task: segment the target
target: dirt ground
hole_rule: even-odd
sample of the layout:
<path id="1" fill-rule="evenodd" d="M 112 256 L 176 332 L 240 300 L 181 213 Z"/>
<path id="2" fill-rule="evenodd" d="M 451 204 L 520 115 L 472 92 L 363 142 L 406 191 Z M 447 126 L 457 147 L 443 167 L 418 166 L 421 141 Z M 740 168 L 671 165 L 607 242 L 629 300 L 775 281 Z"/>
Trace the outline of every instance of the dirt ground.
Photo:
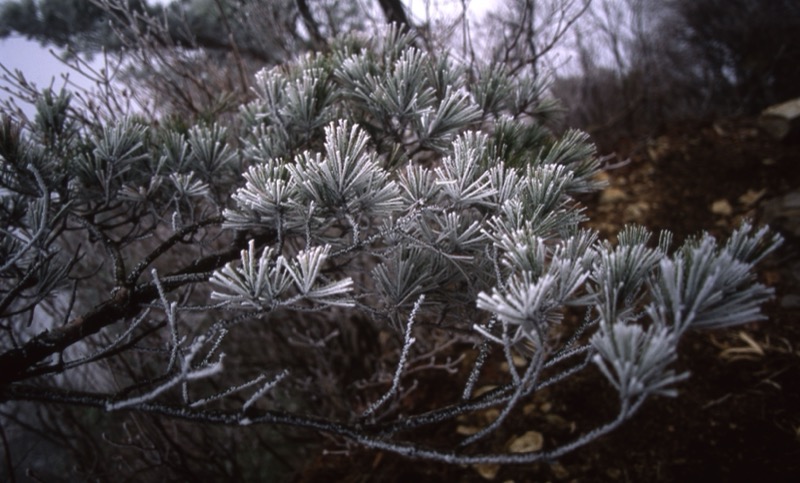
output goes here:
<path id="1" fill-rule="evenodd" d="M 679 398 L 653 397 L 627 425 L 554 463 L 496 468 L 457 467 L 409 460 L 394 455 L 357 449 L 321 455 L 296 481 L 497 481 L 660 482 L 683 481 L 800 481 L 800 256 L 799 245 L 800 206 L 793 213 L 785 201 L 800 187 L 800 146 L 774 142 L 759 132 L 752 119 L 679 126 L 644 142 L 621 142 L 617 147 L 618 160 L 631 160 L 608 173 L 609 189 L 583 200 L 592 225 L 607 237 L 626 223 L 640 223 L 654 230 L 671 229 L 677 242 L 704 229 L 719 237 L 729 233 L 744 218 L 772 224 L 787 236 L 783 248 L 759 268 L 760 280 L 776 288 L 776 298 L 764 308 L 769 320 L 726 330 L 692 333 L 682 342 L 677 370 L 690 370 L 691 379 L 679 385 Z M 576 378 L 568 386 L 538 395 L 514 426 L 539 430 L 547 438 L 568 440 L 573 433 L 608 418 L 616 408 L 616 397 L 597 373 Z M 427 381 L 441 393 L 449 390 L 447 381 Z M 454 431 L 451 427 L 434 428 L 428 439 L 435 440 L 438 432 Z"/>

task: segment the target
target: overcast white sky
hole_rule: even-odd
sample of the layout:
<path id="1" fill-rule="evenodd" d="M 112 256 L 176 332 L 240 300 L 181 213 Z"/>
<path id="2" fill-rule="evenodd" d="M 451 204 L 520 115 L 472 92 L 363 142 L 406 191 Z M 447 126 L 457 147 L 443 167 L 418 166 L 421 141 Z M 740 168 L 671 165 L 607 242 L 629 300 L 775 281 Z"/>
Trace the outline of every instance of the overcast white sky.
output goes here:
<path id="1" fill-rule="evenodd" d="M 56 60 L 41 46 L 36 42 L 27 40 L 23 38 L 16 37 L 0 40 L 0 59 L 5 66 L 11 69 L 17 68 L 23 70 L 27 77 L 40 83 L 46 83 L 61 64 Z"/>
<path id="2" fill-rule="evenodd" d="M 48 86 L 53 78 L 59 76 L 65 67 L 44 48 L 36 42 L 17 37 L 0 40 L 0 62 L 11 71 L 18 70 L 22 71 L 27 79 L 40 87 Z M 5 99 L 9 97 L 8 93 L 0 90 L 0 98 Z M 4 87 L 8 85 L 5 81 L 0 80 L 0 86 Z M 21 106 L 30 115 L 32 109 Z"/>

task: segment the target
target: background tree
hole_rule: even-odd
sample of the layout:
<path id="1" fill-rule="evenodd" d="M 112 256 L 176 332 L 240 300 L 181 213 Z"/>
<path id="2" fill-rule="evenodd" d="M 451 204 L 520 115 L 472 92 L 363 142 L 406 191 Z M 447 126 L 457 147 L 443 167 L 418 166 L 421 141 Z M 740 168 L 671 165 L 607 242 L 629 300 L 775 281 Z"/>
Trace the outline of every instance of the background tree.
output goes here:
<path id="1" fill-rule="evenodd" d="M 710 88 L 720 97 L 717 102 L 724 106 L 730 105 L 748 113 L 756 112 L 768 105 L 800 95 L 800 68 L 796 60 L 800 55 L 800 47 L 792 40 L 800 25 L 800 7 L 793 1 L 762 2 L 747 0 L 724 2 L 713 0 L 704 0 L 698 2 L 678 1 L 673 5 L 684 24 L 686 41 L 696 54 L 700 67 L 711 82 Z"/>
<path id="2" fill-rule="evenodd" d="M 376 16 L 381 11 L 390 21 L 403 20 L 404 8 L 399 0 L 379 2 L 380 11 L 366 4 L 333 0 L 309 3 L 304 0 L 252 1 L 238 0 L 185 0 L 169 2 L 165 5 L 151 5 L 144 1 L 100 0 L 73 0 L 66 2 L 51 0 L 9 0 L 0 7 L 0 36 L 20 35 L 65 49 L 70 64 L 79 74 L 89 77 L 105 95 L 121 92 L 106 86 L 120 80 L 128 87 L 122 99 L 104 103 L 106 108 L 84 103 L 97 117 L 106 118 L 123 106 L 123 112 L 151 111 L 187 119 L 214 119 L 221 113 L 235 111 L 240 103 L 250 99 L 251 78 L 265 65 L 278 65 L 302 53 L 325 48 L 328 41 L 343 32 L 365 29 L 367 24 L 381 25 L 385 20 Z M 109 57 L 104 72 L 97 72 L 78 56 L 99 54 Z M 18 87 L 18 92 L 34 103 L 34 94 L 25 81 L 7 73 Z"/>
<path id="3" fill-rule="evenodd" d="M 800 25 L 795 2 L 777 2 L 737 1 L 733 2 L 697 1 L 652 2 L 647 0 L 606 1 L 595 0 L 574 31 L 576 44 L 572 50 L 579 66 L 575 72 L 561 74 L 554 84 L 554 91 L 569 107 L 566 125 L 585 128 L 599 141 L 610 147 L 614 137 L 624 133 L 649 135 L 674 122 L 728 114 L 751 115 L 774 103 L 798 96 L 797 48 L 792 36 Z"/>

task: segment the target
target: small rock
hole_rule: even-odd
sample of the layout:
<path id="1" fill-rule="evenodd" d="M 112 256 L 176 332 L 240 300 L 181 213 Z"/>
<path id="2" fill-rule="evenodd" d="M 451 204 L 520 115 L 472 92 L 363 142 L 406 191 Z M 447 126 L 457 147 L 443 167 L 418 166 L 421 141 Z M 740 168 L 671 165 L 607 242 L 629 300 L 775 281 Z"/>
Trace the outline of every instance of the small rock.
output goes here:
<path id="1" fill-rule="evenodd" d="M 728 216 L 733 213 L 733 209 L 730 203 L 725 199 L 719 199 L 721 200 L 714 201 L 711 207 L 711 212 L 717 215 L 724 216 Z"/>
<path id="2" fill-rule="evenodd" d="M 521 436 L 513 439 L 509 445 L 509 451 L 513 453 L 520 453 L 531 452 L 540 450 L 543 446 L 544 439 L 542 434 L 536 431 L 528 431 Z"/>

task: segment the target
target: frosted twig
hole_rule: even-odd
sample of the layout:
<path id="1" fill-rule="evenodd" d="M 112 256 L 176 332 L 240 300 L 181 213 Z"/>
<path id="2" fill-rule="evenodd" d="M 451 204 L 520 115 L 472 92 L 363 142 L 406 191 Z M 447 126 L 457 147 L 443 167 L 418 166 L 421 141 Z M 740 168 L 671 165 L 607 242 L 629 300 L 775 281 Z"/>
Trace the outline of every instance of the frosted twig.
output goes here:
<path id="1" fill-rule="evenodd" d="M 408 215 L 399 218 L 393 222 L 392 226 L 379 230 L 373 234 L 357 242 L 331 253 L 330 258 L 335 258 L 352 252 L 362 247 L 371 245 L 377 242 L 380 242 L 392 237 L 394 235 L 402 235 L 413 239 L 409 233 L 403 230 L 411 225 L 412 221 L 417 221 L 418 215 L 416 203 L 409 208 L 412 212 Z M 397 249 L 397 247 L 387 247 L 387 251 L 391 251 Z"/>
<path id="2" fill-rule="evenodd" d="M 620 411 L 616 419 L 583 435 L 575 440 L 559 447 L 547 453 L 548 459 L 555 459 L 576 449 L 601 436 L 614 430 L 635 413 L 646 399 L 646 396 L 641 396 L 631 404 L 627 399 L 622 401 Z"/>
<path id="3" fill-rule="evenodd" d="M 291 331 L 299 338 L 288 337 L 288 342 L 295 346 L 313 348 L 324 348 L 329 341 L 341 335 L 338 329 L 319 339 L 315 339 L 307 334 L 301 334 L 294 327 Z"/>
<path id="4" fill-rule="evenodd" d="M 495 285 L 497 286 L 502 294 L 506 292 L 505 284 L 503 283 L 503 279 L 499 261 L 498 258 L 498 250 L 496 245 L 493 245 L 491 249 L 491 253 L 489 253 L 489 249 L 487 245 L 486 249 L 486 253 L 492 261 L 492 264 L 494 269 L 496 281 Z"/>
<path id="5" fill-rule="evenodd" d="M 414 365 L 413 362 L 409 364 L 409 369 L 406 370 L 406 375 L 429 370 L 441 370 L 446 372 L 449 374 L 456 374 L 458 371 L 458 367 L 465 358 L 466 354 L 461 354 L 455 359 L 447 358 L 445 362 L 441 363 L 436 363 L 435 357 L 431 356 L 425 364 Z"/>
<path id="6" fill-rule="evenodd" d="M 361 243 L 360 236 L 360 229 L 356 220 L 350 213 L 345 215 L 348 222 L 351 226 L 353 231 L 352 236 L 353 245 L 357 245 Z"/>
<path id="7" fill-rule="evenodd" d="M 216 352 L 225 336 L 228 334 L 228 330 L 222 327 L 219 331 L 216 339 L 201 364 L 205 365 L 209 363 L 212 356 Z"/>
<path id="8" fill-rule="evenodd" d="M 304 224 L 305 244 L 306 250 L 312 246 L 311 241 L 311 221 L 313 217 L 313 213 L 316 206 L 315 202 L 311 201 L 308 206 L 308 211 L 306 219 Z"/>
<path id="9" fill-rule="evenodd" d="M 490 349 L 489 339 L 484 339 L 480 346 L 478 355 L 469 376 L 462 395 L 462 400 L 467 400 L 471 398 L 475 386 L 478 380 L 481 370 L 487 359 Z"/>
<path id="10" fill-rule="evenodd" d="M 494 421 L 478 432 L 463 441 L 460 446 L 466 446 L 475 442 L 484 437 L 498 428 L 513 409 L 520 398 L 534 389 L 542 366 L 543 358 L 543 351 L 538 351 L 535 360 L 530 362 L 528 367 L 521 381 L 517 386 L 515 391 L 500 414 Z"/>
<path id="11" fill-rule="evenodd" d="M 416 301 L 409 317 L 404 339 L 404 343 L 394 376 L 391 388 L 378 400 L 371 404 L 361 416 L 366 417 L 372 414 L 384 404 L 397 392 L 400 384 L 400 379 L 406 364 L 407 359 L 411 346 L 415 343 L 415 339 L 411 335 L 412 329 L 415 321 L 415 317 L 419 309 L 425 298 L 423 293 Z"/>
<path id="12" fill-rule="evenodd" d="M 520 377 L 516 369 L 512 353 L 512 344 L 508 336 L 508 325 L 504 320 L 502 323 L 502 331 L 503 349 L 506 360 L 509 368 L 509 372 L 512 377 L 514 385 L 520 385 Z"/>
<path id="13" fill-rule="evenodd" d="M 284 370 L 279 374 L 272 380 L 268 382 L 254 393 L 242 406 L 242 411 L 246 411 L 249 407 L 256 403 L 260 398 L 289 375 L 289 370 Z"/>
<path id="14" fill-rule="evenodd" d="M 348 436 L 364 446 L 420 459 L 463 465 L 486 464 L 527 464 L 542 461 L 552 461 L 614 430 L 637 411 L 646 398 L 642 397 L 631 403 L 624 399 L 616 418 L 608 423 L 580 436 L 574 440 L 550 451 L 540 451 L 517 453 L 483 454 L 467 455 L 424 448 L 417 445 L 401 442 L 394 442 L 350 431 Z"/>
<path id="15" fill-rule="evenodd" d="M 431 350 L 414 358 L 409 360 L 409 366 L 412 366 L 418 362 L 427 360 L 434 361 L 436 355 L 447 350 L 449 348 L 460 341 L 457 337 L 452 337 L 442 344 L 437 346 Z"/>
<path id="16" fill-rule="evenodd" d="M 196 369 L 192 369 L 191 365 L 193 360 L 205 343 L 205 337 L 200 336 L 196 339 L 190 347 L 188 353 L 182 360 L 181 371 L 177 374 L 159 386 L 142 395 L 115 402 L 110 401 L 106 402 L 105 407 L 106 411 L 112 411 L 139 405 L 151 401 L 161 394 L 177 385 L 191 380 L 195 380 L 208 377 L 216 374 L 222 371 L 223 365 L 224 354 L 220 354 L 219 358 L 215 363 L 203 365 Z M 187 397 L 184 390 L 184 397 Z"/>
<path id="17" fill-rule="evenodd" d="M 180 213 L 179 211 L 175 211 L 172 215 L 171 220 L 171 227 L 173 232 L 177 232 L 181 230 L 183 226 L 182 222 L 181 221 Z"/>
<path id="18" fill-rule="evenodd" d="M 151 273 L 153 278 L 153 282 L 156 287 L 168 321 L 169 330 L 171 336 L 169 361 L 167 367 L 167 372 L 171 372 L 177 359 L 180 345 L 179 337 L 175 315 L 177 304 L 173 302 L 169 302 L 160 280 L 156 269 L 152 269 Z"/>
<path id="19" fill-rule="evenodd" d="M 561 351 L 551 358 L 544 364 L 544 368 L 548 368 L 553 366 L 565 360 L 590 351 L 590 355 L 594 353 L 592 351 L 593 347 L 590 345 L 584 345 L 572 349 L 566 350 Z"/>
<path id="20" fill-rule="evenodd" d="M 608 162 L 615 159 L 619 159 L 616 153 L 612 153 L 601 157 L 597 161 L 601 163 L 603 171 L 609 171 L 619 169 L 628 165 L 631 163 L 631 157 L 618 161 L 615 163 Z"/>
<path id="21" fill-rule="evenodd" d="M 577 342 L 587 329 L 598 322 L 598 319 L 592 318 L 592 308 L 587 306 L 585 317 L 581 324 L 564 344 L 562 344 L 562 349 L 555 354 L 557 357 L 570 350 L 571 347 Z"/>
<path id="22" fill-rule="evenodd" d="M 223 391 L 208 397 L 192 402 L 189 406 L 192 408 L 196 408 L 226 397 L 230 395 L 260 383 L 267 377 L 262 374 L 251 380 L 242 384 L 236 386 L 232 386 Z"/>
<path id="23" fill-rule="evenodd" d="M 585 358 L 579 363 L 565 370 L 560 371 L 555 375 L 545 380 L 541 381 L 538 385 L 538 390 L 555 384 L 579 372 L 588 366 L 591 361 L 594 354 L 590 351 Z M 545 367 L 549 366 L 545 363 Z"/>

